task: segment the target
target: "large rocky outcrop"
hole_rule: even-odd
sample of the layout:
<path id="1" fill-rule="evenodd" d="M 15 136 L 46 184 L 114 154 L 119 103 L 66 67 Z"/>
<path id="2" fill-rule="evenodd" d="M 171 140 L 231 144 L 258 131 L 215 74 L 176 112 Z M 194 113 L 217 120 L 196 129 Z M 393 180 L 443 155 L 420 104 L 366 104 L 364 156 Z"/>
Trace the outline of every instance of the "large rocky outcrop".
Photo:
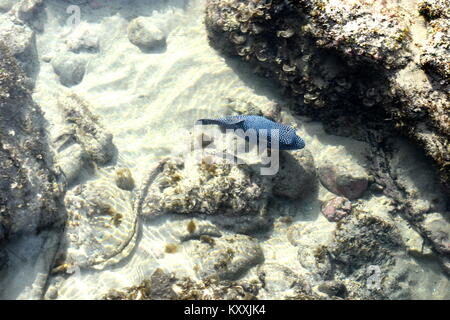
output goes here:
<path id="1" fill-rule="evenodd" d="M 208 0 L 205 21 L 211 45 L 228 54 L 240 56 L 252 66 L 257 73 L 277 80 L 293 99 L 293 107 L 302 113 L 316 116 L 332 127 L 334 122 L 354 133 L 360 123 L 372 122 L 385 127 L 386 119 L 404 134 L 416 141 L 435 162 L 445 187 L 450 195 L 450 106 L 449 49 L 449 0 L 403 1 L 319 0 Z M 343 126 L 342 119 L 353 118 Z"/>
<path id="2" fill-rule="evenodd" d="M 33 102 L 30 93 L 30 81 L 18 66 L 16 61 L 11 52 L 4 44 L 0 42 L 0 244 L 4 238 L 25 232 L 33 232 L 56 222 L 60 221 L 59 199 L 60 193 L 55 174 L 52 169 L 52 161 L 44 128 L 45 121 L 38 105 Z"/>

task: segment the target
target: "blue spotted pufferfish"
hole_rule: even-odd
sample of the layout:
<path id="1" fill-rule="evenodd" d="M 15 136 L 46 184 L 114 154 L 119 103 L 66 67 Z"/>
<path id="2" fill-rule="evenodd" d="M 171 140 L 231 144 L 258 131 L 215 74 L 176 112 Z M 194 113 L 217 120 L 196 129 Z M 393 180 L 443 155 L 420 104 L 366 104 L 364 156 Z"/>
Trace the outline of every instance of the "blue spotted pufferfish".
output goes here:
<path id="1" fill-rule="evenodd" d="M 305 141 L 297 135 L 294 128 L 268 119 L 262 116 L 250 115 L 238 115 L 236 116 L 227 116 L 222 118 L 210 119 L 201 119 L 197 120 L 196 124 L 205 125 L 217 125 L 224 129 L 231 129 L 235 130 L 240 129 L 245 132 L 252 129 L 255 130 L 258 143 L 262 135 L 263 135 L 269 149 L 271 148 L 271 130 L 278 129 L 279 146 L 278 150 L 293 150 L 305 148 Z M 260 131 L 263 129 L 268 131 Z"/>

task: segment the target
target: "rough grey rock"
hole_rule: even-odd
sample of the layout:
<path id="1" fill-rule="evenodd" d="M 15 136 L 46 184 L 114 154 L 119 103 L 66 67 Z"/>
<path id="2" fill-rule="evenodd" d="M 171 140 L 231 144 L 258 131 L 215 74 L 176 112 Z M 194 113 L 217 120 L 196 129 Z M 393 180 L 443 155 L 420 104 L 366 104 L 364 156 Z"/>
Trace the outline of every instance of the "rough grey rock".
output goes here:
<path id="1" fill-rule="evenodd" d="M 351 200 L 359 198 L 366 190 L 368 186 L 368 174 L 361 166 L 354 164 L 347 166 L 340 166 L 338 167 L 330 162 L 326 162 L 320 166 L 318 170 L 319 178 L 323 186 L 324 186 L 330 191 L 336 194 L 347 198 Z"/>
<path id="2" fill-rule="evenodd" d="M 0 0 L 0 11 L 2 12 L 6 12 L 10 10 L 17 1 L 18 0 Z"/>
<path id="3" fill-rule="evenodd" d="M 7 245 L 8 261 L 6 269 L 3 274 L 0 274 L 0 299 L 5 300 L 10 300 L 14 299 L 21 300 L 38 300 L 43 298 L 49 273 L 54 261 L 55 254 L 58 248 L 61 234 L 61 228 L 50 229 L 37 233 L 15 238 L 10 240 Z"/>
<path id="4" fill-rule="evenodd" d="M 92 108 L 87 101 L 73 93 L 63 94 L 58 98 L 58 106 L 63 113 L 64 118 L 68 126 L 68 130 L 62 135 L 68 139 L 72 139 L 81 146 L 88 155 L 90 160 L 95 162 L 100 165 L 104 165 L 110 162 L 116 153 L 116 149 L 112 141 L 113 137 L 111 133 L 107 132 L 99 120 L 97 116 L 90 111 Z"/>
<path id="5" fill-rule="evenodd" d="M 81 52 L 87 52 L 94 53 L 98 51 L 100 47 L 99 35 L 95 29 L 93 29 L 92 25 L 84 23 L 80 23 L 75 30 L 70 33 L 66 39 L 65 42 L 68 50 L 76 53 Z"/>
<path id="6" fill-rule="evenodd" d="M 37 11 L 41 6 L 42 5 L 44 0 L 22 0 L 18 2 L 17 2 L 12 9 L 12 14 L 14 14 L 19 20 L 24 21 L 30 21 Z"/>
<path id="7" fill-rule="evenodd" d="M 298 258 L 301 265 L 310 272 L 315 275 L 322 279 L 330 279 L 332 275 L 332 265 L 330 257 L 328 253 L 323 246 L 317 245 L 306 245 L 300 244 L 298 252 Z"/>
<path id="8" fill-rule="evenodd" d="M 168 300 L 175 299 L 177 296 L 172 287 L 175 281 L 174 277 L 170 275 L 165 273 L 161 269 L 157 268 L 151 276 L 149 280 L 148 287 L 148 293 L 149 299 L 156 300 Z"/>
<path id="9" fill-rule="evenodd" d="M 347 289 L 344 283 L 339 281 L 324 281 L 318 288 L 318 290 L 326 294 L 331 297 L 336 297 L 345 298 L 347 295 Z"/>
<path id="10" fill-rule="evenodd" d="M 3 41 L 17 60 L 29 78 L 33 78 L 38 69 L 37 53 L 35 35 L 33 30 L 25 24 L 17 20 L 12 16 L 8 15 L 0 20 L 0 41 Z"/>
<path id="11" fill-rule="evenodd" d="M 301 199 L 308 195 L 306 193 L 313 191 L 314 187 L 317 183 L 315 166 L 313 157 L 310 151 L 304 149 L 302 150 L 297 150 L 290 152 L 280 152 L 280 169 L 274 178 L 273 185 L 273 194 L 293 200 Z"/>
<path id="12" fill-rule="evenodd" d="M 82 171 L 85 167 L 88 162 L 88 156 L 84 149 L 78 144 L 73 144 L 57 153 L 55 157 L 55 163 L 57 167 L 61 170 L 64 175 L 66 184 L 71 186 L 80 176 Z"/>
<path id="13" fill-rule="evenodd" d="M 420 62 L 425 69 L 435 73 L 439 74 L 441 78 L 448 82 L 450 81 L 450 66 L 448 62 L 448 53 L 449 55 L 448 45 L 450 42 L 450 13 L 448 9 L 450 5 L 450 1 L 446 0 L 425 0 L 420 2 L 418 6 L 420 14 L 425 18 L 427 29 L 427 43 L 420 57 Z"/>
<path id="14" fill-rule="evenodd" d="M 255 299 L 259 287 L 255 283 L 249 282 L 233 282 L 226 280 L 219 280 L 216 278 L 208 278 L 200 281 L 196 281 L 187 277 L 179 279 L 158 269 L 157 269 L 149 280 L 144 280 L 140 285 L 120 290 L 112 290 L 103 298 L 109 300 L 139 300 L 160 299 L 171 300 L 173 299 L 182 300 L 244 300 Z M 175 292 L 174 288 L 178 289 Z"/>
<path id="15" fill-rule="evenodd" d="M 426 236 L 431 242 L 434 248 L 441 253 L 450 255 L 450 223 L 444 218 L 444 214 L 440 213 L 430 213 L 425 215 L 425 218 L 422 224 L 423 229 Z M 447 212 L 447 216 L 449 215 Z"/>
<path id="16" fill-rule="evenodd" d="M 265 263 L 257 267 L 257 272 L 259 280 L 262 282 L 262 287 L 272 295 L 281 299 L 290 289 L 297 293 L 311 294 L 311 288 L 308 282 L 301 275 L 297 274 L 287 267 L 276 263 Z"/>
<path id="17" fill-rule="evenodd" d="M 380 1 L 376 2 L 358 1 L 306 0 L 267 1 L 239 0 L 208 0 L 205 21 L 210 43 L 216 48 L 228 54 L 240 57 L 262 76 L 273 78 L 284 87 L 291 98 L 291 107 L 306 115 L 323 120 L 329 128 L 334 128 L 341 118 L 347 118 L 347 127 L 339 130 L 351 135 L 364 123 L 381 132 L 387 127 L 387 123 L 418 143 L 437 164 L 442 179 L 450 195 L 450 171 L 447 166 L 450 161 L 449 142 L 450 132 L 448 64 L 449 52 L 448 0 L 427 0 L 424 7 L 418 7 L 413 1 Z M 421 19 L 419 12 L 427 18 Z M 367 131 L 360 134 L 367 136 Z"/>
<path id="18" fill-rule="evenodd" d="M 6 237 L 25 232 L 34 232 L 40 229 L 62 221 L 64 217 L 59 207 L 60 192 L 52 166 L 52 156 L 49 150 L 47 137 L 44 129 L 45 121 L 39 106 L 34 103 L 31 97 L 27 79 L 4 44 L 0 42 L 0 157 L 0 174 L 1 178 L 0 187 L 0 225 L 2 225 L 2 236 Z"/>
<path id="19" fill-rule="evenodd" d="M 58 105 L 62 117 L 62 121 L 59 125 L 55 127 L 54 139 L 53 143 L 57 152 L 55 159 L 55 165 L 63 174 L 67 186 L 73 185 L 79 178 L 92 171 L 94 164 L 101 166 L 111 163 L 117 153 L 116 147 L 113 143 L 111 134 L 107 132 L 99 120 L 97 116 L 90 112 L 91 107 L 87 102 L 71 92 L 63 92 L 58 98 Z M 123 177 L 123 183 L 129 183 L 124 187 L 131 187 L 130 181 Z"/>
<path id="20" fill-rule="evenodd" d="M 142 49 L 148 50 L 155 49 L 164 45 L 166 40 L 166 37 L 163 31 L 162 31 L 147 18 L 143 17 L 139 17 L 134 19 L 129 23 L 128 30 L 128 38 L 131 43 L 137 46 Z"/>
<path id="21" fill-rule="evenodd" d="M 190 251 L 194 261 L 198 261 L 197 275 L 201 278 L 216 276 L 223 280 L 235 280 L 241 277 L 252 267 L 263 262 L 264 258 L 263 252 L 257 240 L 248 236 L 242 235 L 234 235 L 230 236 L 224 236 L 220 238 L 216 238 L 213 244 L 205 243 L 197 240 L 193 240 L 186 244 L 184 248 Z"/>
<path id="22" fill-rule="evenodd" d="M 64 86 L 71 87 L 76 85 L 80 83 L 83 79 L 85 71 L 86 62 L 84 58 L 78 55 L 71 52 L 67 52 L 56 55 L 51 61 L 52 66 L 54 71 L 58 76 L 60 81 Z"/>
<path id="23" fill-rule="evenodd" d="M 387 265 L 394 263 L 394 256 L 395 252 L 403 249 L 404 245 L 401 240 L 398 230 L 395 225 L 378 217 L 365 214 L 359 214 L 347 217 L 339 222 L 333 236 L 333 240 L 330 246 L 324 249 L 332 256 L 333 261 L 343 273 L 348 274 L 362 270 L 366 273 L 366 267 L 370 265 L 376 265 L 380 266 Z"/>

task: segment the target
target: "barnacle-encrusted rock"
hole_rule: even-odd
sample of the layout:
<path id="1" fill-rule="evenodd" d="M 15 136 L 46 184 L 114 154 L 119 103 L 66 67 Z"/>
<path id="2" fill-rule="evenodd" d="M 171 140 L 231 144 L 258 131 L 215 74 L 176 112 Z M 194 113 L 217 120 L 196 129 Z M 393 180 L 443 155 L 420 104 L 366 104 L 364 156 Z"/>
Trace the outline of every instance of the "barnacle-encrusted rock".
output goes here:
<path id="1" fill-rule="evenodd" d="M 354 215 L 338 222 L 338 227 L 334 233 L 332 242 L 328 249 L 334 261 L 338 262 L 338 266 L 344 273 L 349 274 L 362 267 L 366 267 L 370 265 L 383 265 L 393 263 L 393 254 L 398 250 L 402 248 L 403 244 L 395 225 L 378 217 L 365 214 Z"/>
<path id="2" fill-rule="evenodd" d="M 420 14 L 424 17 L 427 23 L 427 43 L 420 57 L 420 61 L 425 70 L 437 73 L 448 84 L 450 81 L 450 65 L 449 61 L 450 41 L 450 13 L 449 9 L 450 5 L 450 0 L 427 0 L 423 1 L 420 1 L 418 5 Z"/>
<path id="3" fill-rule="evenodd" d="M 132 207 L 131 193 L 118 188 L 112 179 L 102 178 L 75 187 L 67 192 L 64 200 L 68 216 L 61 251 L 66 257 L 62 265 L 85 267 L 100 269 L 118 262 L 127 257 L 135 245 L 137 224 L 137 216 Z"/>
<path id="4" fill-rule="evenodd" d="M 62 119 L 61 123 L 54 128 L 55 132 L 54 144 L 57 152 L 55 159 L 56 165 L 63 174 L 67 185 L 71 185 L 77 181 L 84 170 L 92 166 L 93 162 L 99 165 L 105 165 L 110 163 L 116 153 L 116 149 L 112 140 L 112 135 L 104 129 L 97 116 L 90 111 L 91 107 L 87 102 L 72 92 L 62 93 L 58 98 L 58 106 L 61 113 Z M 126 172 L 119 171 L 123 173 L 118 177 L 120 186 L 127 188 L 132 187 L 130 177 L 125 177 Z"/>
<path id="5" fill-rule="evenodd" d="M 416 141 L 439 166 L 442 179 L 450 193 L 450 160 L 449 139 L 450 131 L 448 65 L 449 58 L 448 23 L 448 0 L 428 0 L 425 8 L 414 2 L 378 1 L 374 2 L 362 1 L 303 0 L 271 1 L 233 0 L 228 1 L 208 0 L 205 21 L 210 41 L 213 46 L 229 54 L 239 56 L 253 66 L 260 75 L 274 78 L 286 88 L 292 98 L 292 106 L 300 112 L 330 121 L 337 120 L 345 113 L 381 124 L 388 118 L 402 133 Z M 429 17 L 425 28 L 419 12 Z M 429 38 L 424 40 L 426 32 Z"/>
<path id="6" fill-rule="evenodd" d="M 120 291 L 114 289 L 109 291 L 103 298 L 107 300 L 174 300 L 178 298 L 178 296 L 172 288 L 177 280 L 173 275 L 165 273 L 164 271 L 158 268 L 154 272 L 149 279 L 143 281 L 140 285 L 124 289 Z"/>
<path id="7" fill-rule="evenodd" d="M 184 246 L 184 249 L 190 251 L 192 256 L 198 263 L 195 269 L 200 278 L 206 278 L 212 276 L 216 276 L 220 279 L 225 280 L 236 280 L 246 273 L 252 267 L 263 262 L 264 258 L 263 252 L 257 240 L 245 235 L 233 235 L 231 236 L 223 236 L 214 240 L 214 244 L 207 243 L 197 240 L 192 240 Z"/>
<path id="8" fill-rule="evenodd" d="M 60 195 L 59 189 L 52 166 L 51 152 L 49 152 L 48 141 L 44 128 L 45 122 L 40 107 L 34 103 L 31 97 L 27 79 L 18 66 L 10 50 L 0 41 L 0 227 L 0 241 L 6 237 L 19 233 L 32 232 L 51 225 L 63 218 L 62 213 L 59 209 L 58 202 Z"/>
<path id="9" fill-rule="evenodd" d="M 73 138 L 86 152 L 91 160 L 100 165 L 104 165 L 111 161 L 115 153 L 115 147 L 112 141 L 112 134 L 106 131 L 96 115 L 93 114 L 90 110 L 91 108 L 87 102 L 72 92 L 67 94 L 63 93 L 58 100 L 58 105 L 63 114 L 65 120 L 69 127 L 69 133 L 64 134 L 65 137 L 70 139 Z"/>
<path id="10" fill-rule="evenodd" d="M 140 214 L 147 216 L 168 212 L 183 214 L 201 213 L 209 215 L 220 214 L 235 216 L 249 214 L 257 215 L 265 207 L 270 186 L 264 178 L 260 176 L 247 164 L 234 164 L 218 159 L 211 161 L 213 157 L 185 163 L 176 159 L 169 159 L 165 164 L 160 176 L 149 188 L 146 195 L 143 195 Z"/>
<path id="11" fill-rule="evenodd" d="M 185 162 L 177 158 L 169 158 L 164 160 L 152 170 L 143 185 L 138 192 L 136 208 L 139 214 L 148 217 L 165 213 L 173 213 L 194 215 L 198 214 L 217 225 L 236 232 L 247 234 L 269 228 L 270 221 L 267 217 L 267 205 L 271 190 L 271 178 L 267 176 L 261 176 L 259 170 L 247 164 L 234 164 L 219 158 L 215 153 L 210 154 L 203 158 L 195 159 L 194 152 Z"/>
<path id="12" fill-rule="evenodd" d="M 345 298 L 347 295 L 347 289 L 344 283 L 339 281 L 324 281 L 318 288 L 318 290 L 324 293 L 325 293 L 331 297 L 338 297 Z"/>
<path id="13" fill-rule="evenodd" d="M 167 300 L 171 299 L 182 300 L 247 300 L 255 299 L 259 289 L 259 285 L 254 282 L 234 282 L 226 280 L 220 280 L 216 277 L 207 278 L 199 281 L 195 281 L 190 278 L 185 277 L 180 279 L 175 278 L 173 275 L 164 273 L 161 269 L 157 269 L 152 276 L 148 280 L 144 280 L 140 285 L 120 290 L 112 290 L 103 298 L 109 300 L 137 300 L 162 299 Z"/>
<path id="14" fill-rule="evenodd" d="M 313 191 L 316 183 L 317 185 L 316 173 L 313 156 L 308 150 L 298 150 L 291 152 L 280 152 L 280 167 L 279 172 L 274 176 L 273 194 L 295 200 L 306 196 L 308 192 Z"/>

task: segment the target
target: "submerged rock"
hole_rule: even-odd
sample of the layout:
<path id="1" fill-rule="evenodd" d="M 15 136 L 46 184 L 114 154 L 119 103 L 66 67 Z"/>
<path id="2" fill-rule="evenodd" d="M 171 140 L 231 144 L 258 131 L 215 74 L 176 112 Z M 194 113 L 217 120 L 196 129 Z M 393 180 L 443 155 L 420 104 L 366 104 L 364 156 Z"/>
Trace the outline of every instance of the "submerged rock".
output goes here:
<path id="1" fill-rule="evenodd" d="M 346 114 L 357 121 L 349 125 L 355 129 L 355 123 L 376 123 L 378 128 L 389 118 L 395 127 L 422 146 L 425 153 L 435 160 L 440 169 L 440 173 L 450 195 L 450 171 L 447 166 L 450 161 L 449 141 L 450 131 L 448 65 L 449 53 L 448 0 L 425 1 L 426 7 L 418 7 L 411 3 L 391 1 L 372 2 L 319 0 L 286 1 L 208 0 L 205 21 L 211 45 L 225 53 L 241 57 L 263 76 L 273 78 L 286 88 L 292 99 L 292 107 L 303 113 L 331 122 Z M 426 25 L 419 15 L 419 11 L 429 17 Z M 424 33 L 429 33 L 425 42 Z"/>
<path id="2" fill-rule="evenodd" d="M 29 78 L 34 78 L 38 68 L 38 64 L 36 44 L 35 33 L 30 27 L 20 21 L 16 21 L 13 17 L 8 15 L 0 20 L 0 41 L 5 43 L 14 57 L 18 60 L 20 65 Z"/>
<path id="3" fill-rule="evenodd" d="M 63 221 L 64 216 L 58 205 L 60 194 L 59 186 L 52 166 L 52 156 L 49 150 L 48 138 L 44 129 L 45 121 L 40 107 L 33 102 L 27 79 L 9 50 L 4 44 L 0 42 L 0 164 L 0 174 L 1 178 L 0 187 L 0 241 L 7 237 L 18 234 L 36 231 Z"/>
<path id="4" fill-rule="evenodd" d="M 128 38 L 131 43 L 138 47 L 142 49 L 148 50 L 155 49 L 164 45 L 166 41 L 166 35 L 154 24 L 147 18 L 143 17 L 139 17 L 134 19 L 129 23 L 128 30 Z"/>
<path id="5" fill-rule="evenodd" d="M 117 152 L 112 140 L 112 135 L 103 126 L 100 122 L 98 117 L 91 112 L 92 107 L 84 100 L 72 92 L 64 92 L 58 98 L 58 106 L 62 119 L 61 123 L 54 127 L 54 135 L 55 137 L 53 142 L 57 152 L 55 159 L 56 165 L 63 174 L 65 179 L 65 183 L 69 186 L 73 185 L 86 172 L 92 171 L 94 164 L 100 166 L 110 164 Z M 121 182 L 126 187 L 131 187 L 129 179 L 123 176 Z"/>
<path id="6" fill-rule="evenodd" d="M 234 282 L 226 280 L 220 280 L 216 278 L 209 278 L 199 281 L 195 281 L 190 278 L 185 277 L 180 279 L 176 278 L 169 274 L 164 273 L 161 269 L 157 269 L 149 280 L 144 280 L 140 285 L 120 290 L 112 290 L 103 298 L 109 300 L 140 300 L 159 299 L 170 300 L 174 299 L 179 300 L 243 300 L 254 299 L 258 291 L 258 285 L 250 282 Z"/>
<path id="7" fill-rule="evenodd" d="M 351 216 L 339 222 L 333 236 L 333 240 L 331 244 L 327 249 L 333 258 L 340 270 L 346 274 L 350 274 L 362 268 L 364 273 L 368 265 L 376 265 L 381 266 L 393 263 L 395 252 L 403 248 L 403 244 L 401 238 L 395 225 L 378 217 L 365 214 L 358 214 L 360 215 Z"/>
<path id="8" fill-rule="evenodd" d="M 190 241 L 184 248 L 190 252 L 190 254 L 197 263 L 196 271 L 199 277 L 203 279 L 208 277 L 215 276 L 222 280 L 235 280 L 241 277 L 252 267 L 263 262 L 264 258 L 263 252 L 257 240 L 248 236 L 242 235 L 233 235 L 231 236 L 224 236 L 215 239 L 214 244 L 205 243 L 201 241 L 195 240 Z"/>
<path id="9" fill-rule="evenodd" d="M 313 191 L 316 184 L 316 173 L 313 156 L 308 150 L 297 150 L 292 152 L 280 152 L 280 170 L 275 176 L 273 182 L 273 194 L 293 200 L 305 198 L 309 192 Z"/>
<path id="10" fill-rule="evenodd" d="M 58 76 L 60 81 L 64 86 L 71 87 L 76 85 L 80 83 L 83 79 L 85 72 L 86 60 L 82 57 L 70 52 L 62 53 L 56 55 L 51 61 L 52 66 L 54 71 Z"/>
<path id="11" fill-rule="evenodd" d="M 135 184 L 131 172 L 128 168 L 121 168 L 117 170 L 116 169 L 115 181 L 117 186 L 122 189 L 125 190 L 132 191 L 130 190 L 134 189 Z"/>
<path id="12" fill-rule="evenodd" d="M 16 0 L 0 0 L 0 11 L 5 12 L 9 11 L 13 6 L 16 2 Z"/>
<path id="13" fill-rule="evenodd" d="M 426 236 L 431 242 L 434 248 L 439 252 L 450 256 L 450 224 L 443 214 L 439 213 L 430 213 L 425 215 L 425 218 L 422 224 L 423 229 Z M 449 215 L 447 212 L 447 216 Z"/>
<path id="14" fill-rule="evenodd" d="M 85 23 L 80 23 L 73 32 L 72 31 L 65 41 L 68 50 L 76 53 L 81 52 L 87 52 L 94 53 L 98 51 L 100 46 L 99 36 L 97 32 L 92 25 Z"/>
<path id="15" fill-rule="evenodd" d="M 363 168 L 355 164 L 351 166 L 337 166 L 327 162 L 319 167 L 319 178 L 323 186 L 324 186 L 330 191 L 338 195 L 343 196 L 349 199 L 357 199 L 365 192 L 368 186 L 368 175 Z"/>
<path id="16" fill-rule="evenodd" d="M 96 268 L 101 269 L 118 262 L 127 257 L 134 247 L 137 234 L 137 216 L 132 207 L 131 194 L 116 187 L 114 181 L 105 178 L 92 181 L 77 186 L 67 192 L 64 201 L 68 215 L 68 219 L 65 230 L 62 245 L 60 250 L 66 257 L 61 265 Z"/>
<path id="17" fill-rule="evenodd" d="M 63 93 L 58 100 L 58 106 L 62 112 L 68 128 L 69 133 L 64 133 L 63 136 L 74 139 L 83 149 L 88 155 L 90 159 L 100 165 L 106 164 L 112 160 L 116 150 L 112 141 L 114 137 L 104 127 L 100 122 L 98 117 L 91 112 L 92 107 L 85 100 L 73 93 Z"/>
<path id="18" fill-rule="evenodd" d="M 250 234 L 256 232 L 260 232 L 269 228 L 271 221 L 267 216 L 267 206 L 271 191 L 271 176 L 261 176 L 259 170 L 248 164 L 235 164 L 219 159 L 214 152 L 202 159 L 195 159 L 195 153 L 192 153 L 185 162 L 178 158 L 168 158 L 160 162 L 155 169 L 150 170 L 148 177 L 138 191 L 136 207 L 139 214 L 147 218 L 166 213 L 173 213 L 200 217 L 226 229 L 239 233 Z"/>
<path id="19" fill-rule="evenodd" d="M 348 294 L 347 289 L 344 283 L 339 281 L 324 281 L 318 288 L 318 290 L 324 293 L 331 297 L 335 297 L 346 298 Z"/>
<path id="20" fill-rule="evenodd" d="M 342 219 L 351 213 L 352 209 L 352 205 L 350 201 L 343 197 L 336 197 L 323 204 L 321 210 L 322 214 L 326 217 L 328 221 L 332 222 L 336 222 Z"/>
<path id="21" fill-rule="evenodd" d="M 252 168 L 245 164 L 233 164 L 226 162 L 211 163 L 206 159 L 184 163 L 176 159 L 168 159 L 165 163 L 161 173 L 156 182 L 152 184 L 142 198 L 141 215 L 148 216 L 166 212 L 185 214 L 201 213 L 209 215 L 214 215 L 218 214 L 236 216 L 248 214 L 257 215 L 265 208 L 270 189 L 263 177 L 253 172 Z"/>
<path id="22" fill-rule="evenodd" d="M 29 21 L 36 13 L 42 5 L 44 0 L 21 0 L 16 4 L 12 10 L 14 11 L 13 13 L 15 14 L 17 18 L 23 21 Z"/>
<path id="23" fill-rule="evenodd" d="M 450 38 L 450 13 L 449 11 L 450 1 L 446 0 L 426 0 L 419 2 L 418 7 L 419 12 L 424 18 L 426 22 L 427 36 L 427 41 L 420 58 L 420 62 L 423 68 L 430 73 L 437 73 L 448 85 L 450 81 L 450 66 L 448 62 Z"/>
<path id="24" fill-rule="evenodd" d="M 302 276 L 296 273 L 286 266 L 275 263 L 265 263 L 257 267 L 257 271 L 258 277 L 262 284 L 262 286 L 270 295 L 279 299 L 282 299 L 289 295 L 301 293 L 306 294 L 311 294 L 311 287 L 307 280 Z"/>

